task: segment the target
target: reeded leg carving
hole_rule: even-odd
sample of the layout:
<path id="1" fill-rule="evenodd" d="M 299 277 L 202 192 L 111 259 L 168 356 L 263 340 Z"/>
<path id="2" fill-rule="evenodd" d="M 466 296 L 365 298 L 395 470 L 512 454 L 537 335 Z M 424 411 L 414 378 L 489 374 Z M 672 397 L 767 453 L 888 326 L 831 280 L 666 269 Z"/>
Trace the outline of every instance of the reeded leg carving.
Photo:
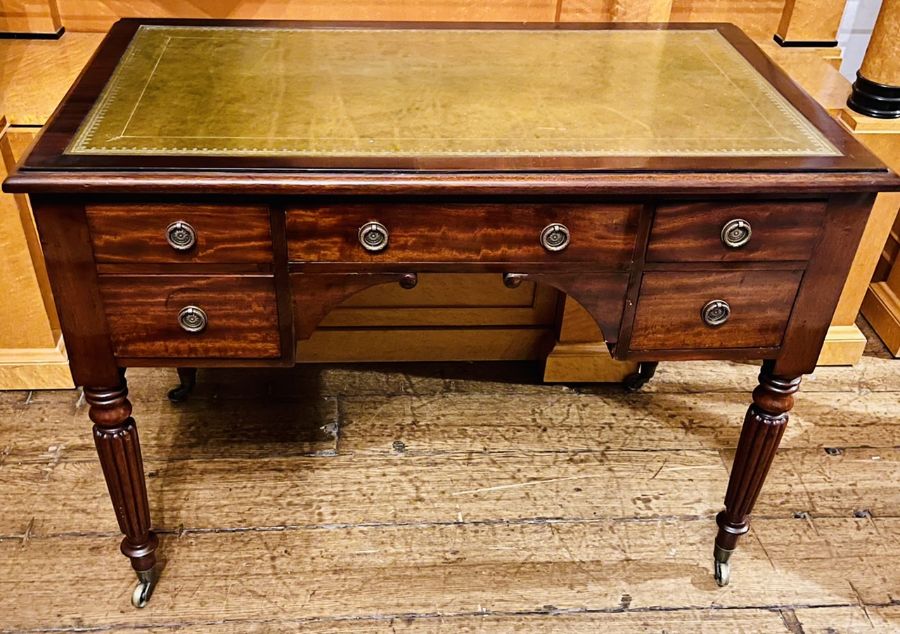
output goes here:
<path id="1" fill-rule="evenodd" d="M 730 572 L 729 560 L 740 537 L 749 531 L 749 516 L 765 480 L 788 421 L 788 414 L 794 403 L 793 395 L 799 388 L 801 377 L 779 377 L 771 374 L 771 363 L 765 362 L 759 377 L 759 384 L 753 393 L 753 402 L 745 417 L 725 498 L 725 510 L 717 514 L 718 533 L 715 541 L 714 558 L 716 580 L 721 587 L 728 584 Z"/>
<path id="2" fill-rule="evenodd" d="M 84 388 L 85 397 L 90 407 L 89 415 L 94 424 L 93 433 L 101 464 L 120 529 L 124 536 L 121 546 L 122 553 L 130 558 L 132 566 L 138 575 L 139 583 L 132 596 L 132 602 L 137 607 L 144 607 L 152 594 L 156 581 L 155 573 L 157 537 L 150 529 L 150 512 L 139 442 L 134 420 L 131 416 L 132 407 L 127 398 L 127 387 L 123 376 L 121 385 L 114 388 Z"/>
<path id="3" fill-rule="evenodd" d="M 187 400 L 193 389 L 196 383 L 197 368 L 180 367 L 176 369 L 179 379 L 179 385 L 169 391 L 167 395 L 169 400 L 173 403 L 178 403 Z"/>

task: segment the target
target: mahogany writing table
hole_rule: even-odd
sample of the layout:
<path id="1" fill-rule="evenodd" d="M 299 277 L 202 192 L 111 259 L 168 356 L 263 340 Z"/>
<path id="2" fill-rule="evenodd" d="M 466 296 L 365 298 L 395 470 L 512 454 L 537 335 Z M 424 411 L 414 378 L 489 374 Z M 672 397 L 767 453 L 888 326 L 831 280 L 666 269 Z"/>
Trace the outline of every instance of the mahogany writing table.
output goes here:
<path id="1" fill-rule="evenodd" d="M 762 368 L 740 438 L 714 546 L 715 579 L 728 583 L 729 561 L 771 464 L 803 373 L 812 372 L 876 192 L 898 189 L 898 179 L 845 132 L 732 25 L 482 25 L 153 20 L 130 19 L 117 22 L 6 188 L 31 197 L 76 384 L 83 385 L 100 460 L 123 537 L 122 549 L 140 578 L 132 600 L 142 607 L 154 589 L 156 549 L 136 427 L 123 373 L 130 366 L 176 366 L 183 381 L 171 398 L 185 398 L 196 367 L 291 365 L 296 351 L 330 309 L 362 289 L 392 282 L 411 289 L 421 272 L 496 273 L 511 288 L 526 280 L 553 286 L 578 300 L 596 320 L 614 358 L 643 362 L 630 386 L 639 388 L 661 359 L 763 359 Z"/>

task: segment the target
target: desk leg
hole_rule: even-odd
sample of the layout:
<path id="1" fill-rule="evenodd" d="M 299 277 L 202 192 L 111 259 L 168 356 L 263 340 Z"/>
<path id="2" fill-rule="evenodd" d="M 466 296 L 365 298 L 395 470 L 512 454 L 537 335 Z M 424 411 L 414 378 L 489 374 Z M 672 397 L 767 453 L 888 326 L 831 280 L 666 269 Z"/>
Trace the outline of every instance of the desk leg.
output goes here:
<path id="1" fill-rule="evenodd" d="M 719 528 L 715 543 L 714 556 L 716 580 L 721 587 L 728 584 L 730 572 L 729 559 L 740 537 L 749 530 L 749 515 L 759 494 L 774 457 L 788 420 L 788 413 L 793 405 L 793 394 L 798 390 L 801 377 L 779 377 L 772 374 L 772 362 L 765 362 L 759 377 L 759 384 L 753 393 L 753 402 L 745 417 L 733 465 L 725 499 L 725 510 L 719 513 L 716 518 Z"/>
<path id="2" fill-rule="evenodd" d="M 120 529 L 124 536 L 121 546 L 122 553 L 129 557 L 140 581 L 131 598 L 135 607 L 144 607 L 149 599 L 156 582 L 155 567 L 158 538 L 150 529 L 149 505 L 138 436 L 134 420 L 131 416 L 132 407 L 127 398 L 127 387 L 123 376 L 121 385 L 114 388 L 84 388 L 85 397 L 90 407 L 89 415 L 94 424 L 93 433 L 101 464 Z"/>

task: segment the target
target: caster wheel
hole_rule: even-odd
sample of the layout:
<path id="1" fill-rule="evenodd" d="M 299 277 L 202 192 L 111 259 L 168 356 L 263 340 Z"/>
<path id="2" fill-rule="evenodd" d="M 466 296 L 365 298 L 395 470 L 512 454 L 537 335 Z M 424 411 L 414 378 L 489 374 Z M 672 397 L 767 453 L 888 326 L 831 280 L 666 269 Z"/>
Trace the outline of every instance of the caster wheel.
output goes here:
<path id="1" fill-rule="evenodd" d="M 144 608 L 151 597 L 156 585 L 156 577 L 153 570 L 143 572 L 138 572 L 138 583 L 133 590 L 131 599 L 132 605 L 136 608 Z"/>
<path id="2" fill-rule="evenodd" d="M 648 381 L 654 377 L 658 366 L 658 362 L 641 362 L 638 367 L 638 371 L 627 376 L 622 383 L 623 387 L 629 392 L 635 392 L 641 389 Z"/>
<path id="3" fill-rule="evenodd" d="M 168 392 L 167 396 L 171 403 L 180 403 L 186 401 L 192 390 L 192 386 L 179 385 Z"/>
<path id="4" fill-rule="evenodd" d="M 730 563 L 715 561 L 715 578 L 718 586 L 723 587 L 728 585 L 730 580 Z"/>
<path id="5" fill-rule="evenodd" d="M 622 384 L 626 391 L 630 392 L 634 392 L 638 391 L 647 383 L 647 379 L 639 373 L 632 373 L 623 380 Z"/>

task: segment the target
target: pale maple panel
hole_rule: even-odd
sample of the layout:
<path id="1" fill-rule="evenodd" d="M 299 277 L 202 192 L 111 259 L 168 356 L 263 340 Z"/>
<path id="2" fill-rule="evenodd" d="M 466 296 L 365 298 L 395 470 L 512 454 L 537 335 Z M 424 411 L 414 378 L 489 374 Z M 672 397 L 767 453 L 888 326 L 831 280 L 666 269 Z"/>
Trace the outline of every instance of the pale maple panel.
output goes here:
<path id="1" fill-rule="evenodd" d="M 56 0 L 3 0 L 0 4 L 0 33 L 56 33 L 61 25 Z"/>
<path id="2" fill-rule="evenodd" d="M 58 337 L 52 331 L 52 323 L 43 299 L 41 285 L 46 283 L 46 279 L 39 278 L 34 266 L 34 260 L 42 258 L 29 208 L 24 197 L 0 193 L 0 252 L 2 256 L 2 267 L 0 271 L 0 285 L 6 300 L 0 303 L 0 350 L 55 348 Z M 0 182 L 13 169 L 16 159 L 7 131 L 6 120 L 0 115 Z"/>
<path id="3" fill-rule="evenodd" d="M 630 22 L 668 22 L 671 13 L 673 0 L 561 0 L 560 20 L 565 21 L 607 21 Z"/>
<path id="4" fill-rule="evenodd" d="M 99 33 L 67 33 L 57 40 L 0 39 L 0 114 L 5 114 L 11 125 L 44 125 L 103 38 Z"/>
<path id="5" fill-rule="evenodd" d="M 225 3 L 214 0 L 140 0 L 134 1 L 100 0 L 59 0 L 61 17 L 66 28 L 79 31 L 105 31 L 120 17 L 158 17 L 258 19 L 329 20 L 482 21 L 554 21 L 557 0 L 496 0 L 491 2 L 430 0 L 423 2 L 412 0 L 351 0 L 344 2 L 317 0 L 306 2 L 293 2 L 289 0 L 235 0 Z"/>
<path id="6" fill-rule="evenodd" d="M 897 35 L 900 30 L 900 3 L 896 0 L 883 0 L 881 7 L 860 71 L 863 76 L 871 81 L 896 87 L 900 84 L 900 39 Z"/>
<path id="7" fill-rule="evenodd" d="M 837 40 L 837 33 L 847 0 L 786 0 L 783 12 L 776 32 L 784 41 L 791 42 L 815 41 L 822 42 L 832 42 Z"/>
<path id="8" fill-rule="evenodd" d="M 670 20 L 674 22 L 686 21 L 701 22 L 727 22 L 735 24 L 758 41 L 770 40 L 774 34 L 781 17 L 784 0 L 673 0 Z"/>

